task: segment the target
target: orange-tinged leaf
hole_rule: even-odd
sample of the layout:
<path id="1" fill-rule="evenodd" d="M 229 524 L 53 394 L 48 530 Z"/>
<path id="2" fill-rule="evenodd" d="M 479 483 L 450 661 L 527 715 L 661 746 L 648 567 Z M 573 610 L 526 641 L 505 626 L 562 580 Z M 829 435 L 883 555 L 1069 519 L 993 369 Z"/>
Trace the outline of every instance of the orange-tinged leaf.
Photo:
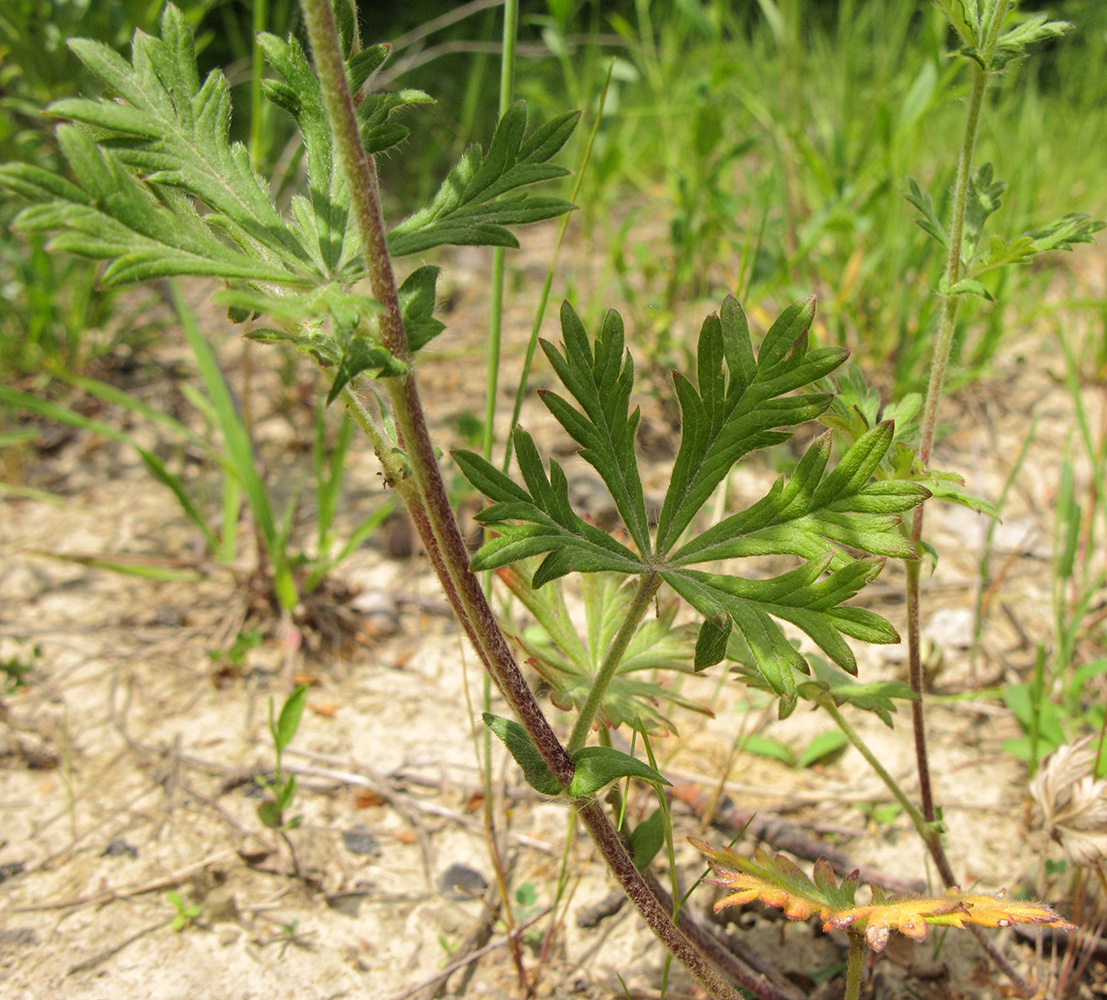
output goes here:
<path id="1" fill-rule="evenodd" d="M 950 892 L 951 897 L 956 898 L 965 912 L 957 911 L 950 922 L 959 927 L 966 922 L 994 928 L 1011 926 L 1021 923 L 1026 923 L 1050 926 L 1062 930 L 1071 930 L 1075 927 L 1048 906 L 1024 901 L 1008 901 L 1000 894 L 996 896 L 981 894 L 963 894 Z"/>
<path id="2" fill-rule="evenodd" d="M 879 888 L 873 887 L 873 902 L 860 907 L 853 904 L 859 873 L 855 872 L 838 884 L 827 861 L 816 861 L 813 880 L 784 855 L 771 856 L 759 847 L 751 860 L 727 848 L 714 848 L 690 837 L 691 843 L 706 855 L 718 878 L 704 881 L 734 890 L 715 904 L 715 910 L 759 900 L 766 905 L 781 908 L 789 918 L 803 920 L 818 912 L 826 930 L 836 929 L 863 932 L 868 946 L 878 953 L 884 949 L 893 930 L 919 942 L 926 938 L 930 924 L 963 928 L 967 923 L 990 927 L 1004 927 L 1019 923 L 1030 923 L 1070 930 L 1074 927 L 1046 905 L 1004 899 L 1002 895 L 968 894 L 955 887 L 939 897 L 885 897 Z"/>
<path id="3" fill-rule="evenodd" d="M 876 952 L 882 951 L 892 929 L 920 942 L 926 938 L 930 917 L 951 915 L 962 907 L 960 901 L 951 897 L 931 898 L 921 897 L 856 907 L 834 913 L 825 920 L 824 929 L 846 929 L 854 926 L 863 927 L 867 943 Z"/>
<path id="4" fill-rule="evenodd" d="M 752 861 L 727 848 L 713 848 L 703 842 L 690 838 L 691 842 L 709 858 L 709 864 L 720 877 L 707 882 L 736 890 L 715 903 L 715 911 L 737 905 L 745 905 L 758 899 L 766 905 L 783 909 L 790 919 L 802 920 L 825 910 L 826 900 L 824 895 L 800 868 L 779 853 L 775 858 L 758 848 Z"/>

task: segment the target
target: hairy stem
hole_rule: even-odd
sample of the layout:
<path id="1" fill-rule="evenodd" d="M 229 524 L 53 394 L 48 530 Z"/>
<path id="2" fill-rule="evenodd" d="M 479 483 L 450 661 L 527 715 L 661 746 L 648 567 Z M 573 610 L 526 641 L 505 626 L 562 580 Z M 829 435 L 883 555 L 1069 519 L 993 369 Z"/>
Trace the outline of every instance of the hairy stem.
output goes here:
<path id="1" fill-rule="evenodd" d="M 448 598 L 476 651 L 558 782 L 566 788 L 575 772 L 572 760 L 554 733 L 518 667 L 479 582 L 469 567 L 468 555 L 446 493 L 427 428 L 413 372 L 386 381 L 398 428 L 407 451 L 415 488 L 398 483 L 398 492 L 407 504 Z M 329 0 L 302 0 L 306 23 L 327 108 L 328 119 L 350 191 L 354 215 L 365 254 L 373 297 L 384 307 L 380 326 L 384 345 L 398 357 L 408 358 L 407 343 L 384 228 L 374 165 L 362 148 Z M 622 840 L 600 805 L 592 801 L 577 801 L 580 816 L 608 866 L 655 934 L 712 996 L 724 1000 L 738 1000 L 739 995 L 697 945 L 674 924 L 632 862 Z"/>
<path id="2" fill-rule="evenodd" d="M 990 78 L 993 54 L 1009 7 L 1009 0 L 999 0 L 992 12 L 981 53 L 983 65 L 971 60 L 972 86 L 956 176 L 948 253 L 945 268 L 946 288 L 950 288 L 960 279 L 965 216 L 974 154 L 984 97 Z M 922 697 L 924 684 L 921 656 L 920 583 L 921 564 L 916 561 L 906 563 L 907 578 L 908 650 L 910 684 L 916 695 L 912 711 L 922 814 L 932 835 L 923 838 L 947 888 L 957 883 L 939 835 L 932 825 L 936 818 L 926 741 Z M 919 460 L 925 466 L 929 464 L 945 376 L 953 344 L 959 296 L 947 294 L 943 302 L 932 360 L 923 421 Z M 1025 997 L 1033 994 L 1033 986 L 1017 972 L 981 928 L 973 926 L 972 930 L 985 951 Z M 916 544 L 921 540 L 925 511 L 920 505 L 914 513 L 911 537 Z"/>
<path id="3" fill-rule="evenodd" d="M 674 957 L 684 965 L 707 990 L 711 997 L 739 1000 L 740 994 L 723 976 L 697 945 L 673 922 L 671 902 L 666 906 L 635 867 L 623 840 L 608 818 L 601 805 L 593 800 L 581 806 L 578 814 L 618 883 Z"/>
<path id="4" fill-rule="evenodd" d="M 984 96 L 991 76 L 991 62 L 1009 5 L 1009 0 L 999 0 L 992 13 L 981 54 L 983 65 L 971 60 L 972 86 L 956 175 L 949 243 L 944 275 L 947 289 L 955 285 L 961 276 L 964 228 L 974 152 L 977 139 Z M 917 697 L 912 706 L 912 715 L 922 810 L 927 822 L 933 822 L 936 815 L 931 783 L 922 704 L 923 680 L 919 602 L 920 564 L 907 563 L 908 651 L 910 683 Z M 958 295 L 948 294 L 944 298 L 933 352 L 922 426 L 922 439 L 918 458 L 924 466 L 929 464 L 945 376 L 953 344 L 955 321 L 960 299 Z M 916 544 L 921 540 L 925 509 L 920 505 L 915 511 L 912 527 L 912 539 Z M 955 881 L 942 851 L 942 860 L 939 864 L 948 885 Z"/>

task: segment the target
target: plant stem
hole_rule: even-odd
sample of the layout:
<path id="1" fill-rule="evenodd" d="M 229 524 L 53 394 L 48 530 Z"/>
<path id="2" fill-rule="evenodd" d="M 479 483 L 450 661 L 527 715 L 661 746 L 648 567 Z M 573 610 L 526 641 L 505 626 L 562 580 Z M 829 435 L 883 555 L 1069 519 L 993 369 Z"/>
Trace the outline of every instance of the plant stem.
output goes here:
<path id="1" fill-rule="evenodd" d="M 844 1000 L 859 1000 L 862 978 L 865 949 L 865 938 L 863 933 L 851 928 L 849 932 L 849 939 L 850 945 L 848 957 L 847 972 Z"/>
<path id="2" fill-rule="evenodd" d="M 909 680 L 917 699 L 911 705 L 922 811 L 929 823 L 936 817 L 929 767 L 922 699 L 924 682 L 921 652 L 921 627 L 919 601 L 921 562 L 907 563 L 907 596 Z M 959 280 L 965 216 L 974 148 L 979 127 L 980 113 L 989 75 L 977 63 L 971 62 L 973 84 L 956 177 L 949 246 L 945 269 L 946 287 L 951 287 Z M 919 461 L 924 467 L 929 464 L 938 411 L 953 341 L 959 296 L 949 294 L 944 297 L 932 361 L 923 419 Z M 924 513 L 921 504 L 915 511 L 912 527 L 912 539 L 917 545 L 922 535 Z"/>
<path id="3" fill-rule="evenodd" d="M 501 348 L 504 292 L 505 252 L 504 247 L 494 247 L 492 255 L 490 322 L 485 410 L 482 444 L 482 454 L 486 460 L 491 461 Z M 501 68 L 498 112 L 501 119 L 507 112 L 512 102 L 518 17 L 518 0 L 507 0 L 504 6 L 503 53 Z"/>
<path id="4" fill-rule="evenodd" d="M 992 12 L 981 55 L 984 65 L 970 59 L 972 87 L 956 175 L 949 244 L 945 268 L 945 281 L 947 290 L 956 284 L 961 274 L 964 226 L 974 151 L 977 138 L 984 95 L 991 75 L 990 67 L 995 48 L 1009 5 L 1009 0 L 999 0 Z M 908 648 L 910 684 L 917 697 L 911 707 L 922 810 L 927 822 L 933 822 L 936 816 L 931 783 L 922 705 L 923 679 L 919 601 L 920 563 L 907 563 Z M 922 438 L 918 458 L 923 467 L 929 464 L 938 412 L 954 336 L 959 296 L 948 293 L 944 298 L 933 355 L 922 426 Z M 912 540 L 917 544 L 922 536 L 924 509 L 920 505 L 915 511 L 912 528 Z M 948 885 L 955 881 L 942 851 L 942 860 L 939 864 Z"/>
<path id="5" fill-rule="evenodd" d="M 521 673 L 476 576 L 469 569 L 468 554 L 451 509 L 428 432 L 413 372 L 386 381 L 397 424 L 411 465 L 415 489 L 405 482 L 396 483 L 399 494 L 408 506 L 443 588 L 474 648 L 561 787 L 568 787 L 574 772 L 572 760 L 556 736 Z M 380 321 L 382 341 L 398 358 L 408 359 L 407 344 L 383 225 L 375 168 L 362 147 L 329 0 L 302 0 L 306 23 L 338 156 L 350 190 L 352 207 L 365 255 L 372 294 L 384 308 Z M 716 999 L 739 1000 L 738 994 L 699 947 L 677 928 L 631 860 L 624 843 L 598 802 L 580 799 L 577 811 L 613 874 L 661 942 Z"/>
<path id="6" fill-rule="evenodd" d="M 251 90 L 251 114 L 249 142 L 250 166 L 255 171 L 260 171 L 262 156 L 262 119 L 263 110 L 261 82 L 263 74 L 263 61 L 261 48 L 258 39 L 259 34 L 266 30 L 267 14 L 267 0 L 253 0 L 253 30 Z"/>
<path id="7" fill-rule="evenodd" d="M 779 984 L 771 982 L 763 973 L 749 967 L 709 932 L 690 917 L 686 909 L 681 907 L 677 919 L 678 926 L 698 948 L 702 951 L 732 980 L 761 1000 L 803 1000 L 803 995 L 784 980 Z M 648 886 L 665 910 L 671 913 L 673 909 L 673 899 L 652 873 L 646 871 L 645 876 Z"/>
<path id="8" fill-rule="evenodd" d="M 972 86 L 956 175 L 949 244 L 945 268 L 945 284 L 947 291 L 957 283 L 961 274 L 964 227 L 974 153 L 984 95 L 990 79 L 992 58 L 1010 0 L 999 0 L 992 12 L 981 55 L 984 65 L 970 59 Z M 906 564 L 907 588 L 906 595 L 910 684 L 917 698 L 911 705 L 922 813 L 930 831 L 936 817 L 926 740 L 922 697 L 924 682 L 921 653 L 920 586 L 921 562 L 915 561 Z M 933 354 L 923 422 L 919 461 L 925 466 L 929 464 L 939 406 L 953 341 L 959 295 L 945 294 Z M 937 832 L 925 839 L 945 884 L 951 887 L 956 881 Z M 922 535 L 924 511 L 921 505 L 915 510 L 911 538 L 918 545 Z"/>
<path id="9" fill-rule="evenodd" d="M 623 840 L 598 802 L 591 800 L 581 805 L 577 813 L 615 878 L 655 933 L 659 936 L 672 955 L 685 966 L 706 989 L 711 997 L 729 1000 L 739 1000 L 740 994 L 727 982 L 701 949 L 673 923 L 671 901 L 665 906 L 634 865 Z"/>
<path id="10" fill-rule="evenodd" d="M 641 577 L 634 598 L 593 682 L 587 698 L 578 715 L 567 746 L 569 753 L 573 754 L 583 747 L 611 682 L 626 651 L 662 582 L 660 574 L 650 572 Z"/>
<path id="11" fill-rule="evenodd" d="M 818 703 L 831 717 L 849 741 L 864 757 L 911 819 L 919 834 L 925 842 L 929 843 L 934 836 L 933 827 L 902 790 L 899 785 L 856 731 L 843 716 L 828 694 L 817 699 Z"/>
<path id="12" fill-rule="evenodd" d="M 495 421 L 502 339 L 505 263 L 505 248 L 498 246 L 492 249 L 491 296 L 485 410 L 483 425 L 482 454 L 490 462 L 495 438 Z M 492 790 L 492 733 L 487 727 L 482 727 L 481 773 L 485 788 L 483 813 L 491 860 L 499 887 L 505 924 L 510 932 L 515 923 L 499 841 L 497 837 Z M 503 49 L 499 87 L 499 119 L 504 117 L 512 100 L 518 16 L 518 0 L 506 0 L 502 35 Z M 518 938 L 509 934 L 509 947 L 517 969 L 520 989 L 527 997 L 532 994 L 526 977 L 521 944 Z M 491 692 L 490 673 L 485 669 L 482 680 L 482 711 L 491 712 Z M 484 575 L 483 588 L 486 594 L 491 592 L 492 576 L 490 572 Z"/>

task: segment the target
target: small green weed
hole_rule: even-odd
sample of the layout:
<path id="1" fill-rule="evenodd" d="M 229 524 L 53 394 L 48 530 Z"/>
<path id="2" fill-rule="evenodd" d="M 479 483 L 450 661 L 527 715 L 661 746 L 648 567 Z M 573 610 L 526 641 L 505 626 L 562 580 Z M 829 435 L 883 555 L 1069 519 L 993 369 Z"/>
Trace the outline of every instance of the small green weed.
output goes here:
<path id="1" fill-rule="evenodd" d="M 42 654 L 42 648 L 36 643 L 21 651 L 0 658 L 0 694 L 11 694 L 27 686 L 28 677 L 35 667 Z"/>
<path id="2" fill-rule="evenodd" d="M 291 806 L 296 796 L 297 788 L 295 775 L 291 774 L 286 777 L 282 769 L 282 754 L 294 738 L 298 729 L 306 702 L 308 685 L 299 685 L 285 700 L 278 717 L 274 719 L 274 701 L 269 699 L 269 718 L 268 725 L 275 751 L 275 770 L 273 778 L 257 777 L 257 783 L 269 793 L 269 797 L 257 807 L 259 819 L 267 827 L 283 834 L 301 824 L 303 816 L 285 818 L 285 813 Z"/>
<path id="3" fill-rule="evenodd" d="M 201 915 L 201 908 L 197 905 L 186 905 L 178 891 L 170 890 L 165 897 L 176 911 L 176 915 L 171 922 L 170 926 L 174 932 L 180 933 L 195 923 Z"/>

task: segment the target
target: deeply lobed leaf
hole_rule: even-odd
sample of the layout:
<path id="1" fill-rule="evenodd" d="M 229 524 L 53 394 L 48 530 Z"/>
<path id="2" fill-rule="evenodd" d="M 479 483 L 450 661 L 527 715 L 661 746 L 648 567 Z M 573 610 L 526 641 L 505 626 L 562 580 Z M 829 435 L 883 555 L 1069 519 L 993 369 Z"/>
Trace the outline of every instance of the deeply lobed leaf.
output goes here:
<path id="1" fill-rule="evenodd" d="M 479 147 L 471 147 L 446 178 L 430 205 L 407 218 L 388 233 L 389 252 L 396 257 L 419 253 L 443 244 L 518 247 L 518 241 L 507 227 L 554 218 L 574 208 L 563 199 L 530 196 L 521 189 L 565 175 L 569 171 L 548 162 L 568 140 L 580 116 L 575 112 L 560 116 L 525 138 L 527 112 L 521 101 L 512 106 L 501 119 L 487 154 L 482 156 Z"/>
<path id="2" fill-rule="evenodd" d="M 682 413 L 681 444 L 656 529 L 651 531 L 634 445 L 639 413 L 631 408 L 634 372 L 618 314 L 608 312 L 593 342 L 571 306 L 562 307 L 563 346 L 542 345 L 569 398 L 548 390 L 540 397 L 608 487 L 628 537 L 625 543 L 578 516 L 570 506 L 567 478 L 555 460 L 546 472 L 531 437 L 519 429 L 514 440 L 523 487 L 475 455 L 463 451 L 455 455 L 464 475 L 493 502 L 478 518 L 501 531 L 474 558 L 474 568 L 499 568 L 519 559 L 546 553 L 531 582 L 536 587 L 571 570 L 657 574 L 705 617 L 693 662 L 701 669 L 722 659 L 732 627 L 740 634 L 754 661 L 786 712 L 796 703 L 796 672 L 807 673 L 807 664 L 782 631 L 781 620 L 799 627 L 842 669 L 856 673 L 856 660 L 844 637 L 884 643 L 899 641 L 894 629 L 871 611 L 843 606 L 881 570 L 882 559 L 856 559 L 849 550 L 882 557 L 916 559 L 915 549 L 901 529 L 900 516 L 931 495 L 914 482 L 871 482 L 896 437 L 890 420 L 864 431 L 833 469 L 828 469 L 831 445 L 829 433 L 812 443 L 791 477 L 778 480 L 763 499 L 674 549 L 677 539 L 738 459 L 753 449 L 787 438 L 789 428 L 824 411 L 832 397 L 826 392 L 791 394 L 821 379 L 844 359 L 841 351 L 808 351 L 806 333 L 814 308 L 810 301 L 791 306 L 772 326 L 755 357 L 745 318 L 735 299 L 725 301 L 720 314 L 705 321 L 700 337 L 696 384 L 676 373 L 673 380 Z M 801 557 L 801 566 L 769 579 L 749 579 L 696 565 L 743 557 L 781 554 Z"/>
<path id="3" fill-rule="evenodd" d="M 829 865 L 823 859 L 815 864 L 814 881 L 782 854 L 772 857 L 758 847 L 752 860 L 728 848 L 716 848 L 690 837 L 690 842 L 707 856 L 718 877 L 707 882 L 736 890 L 715 903 L 715 910 L 756 901 L 782 909 L 789 918 L 801 920 L 817 914 L 824 923 L 824 930 L 847 929 L 862 931 L 869 946 L 876 952 L 883 951 L 892 930 L 919 941 L 925 939 L 930 925 L 964 927 L 967 923 L 996 928 L 1019 923 L 1032 923 L 1066 930 L 1074 927 L 1046 905 L 1006 901 L 1001 896 L 962 893 L 956 887 L 937 897 L 894 897 L 887 900 L 876 888 L 870 905 L 854 905 L 859 873 L 855 872 L 838 884 Z"/>

